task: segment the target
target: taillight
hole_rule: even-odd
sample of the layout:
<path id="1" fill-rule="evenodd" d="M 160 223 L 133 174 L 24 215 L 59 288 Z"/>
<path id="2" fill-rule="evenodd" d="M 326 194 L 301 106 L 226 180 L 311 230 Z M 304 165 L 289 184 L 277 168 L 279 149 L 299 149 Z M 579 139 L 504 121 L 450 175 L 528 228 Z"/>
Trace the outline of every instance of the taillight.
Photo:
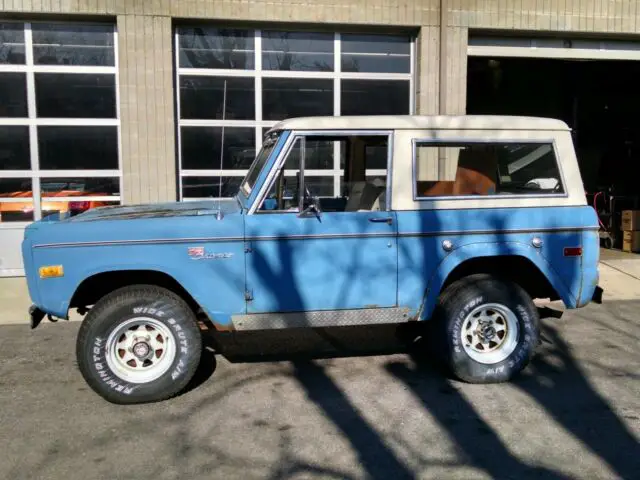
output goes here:
<path id="1" fill-rule="evenodd" d="M 582 255 L 582 247 L 565 247 L 564 250 L 564 256 L 567 257 L 577 257 Z"/>

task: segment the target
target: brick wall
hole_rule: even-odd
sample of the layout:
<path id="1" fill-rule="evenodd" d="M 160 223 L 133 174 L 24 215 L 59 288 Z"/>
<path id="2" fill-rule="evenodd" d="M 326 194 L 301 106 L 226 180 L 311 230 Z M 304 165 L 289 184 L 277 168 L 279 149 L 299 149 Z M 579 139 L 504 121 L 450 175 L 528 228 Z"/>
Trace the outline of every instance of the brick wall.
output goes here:
<path id="1" fill-rule="evenodd" d="M 139 15 L 260 21 L 309 22 L 430 26 L 437 26 L 439 22 L 439 0 L 323 0 L 317 1 L 281 0 L 30 0 L 0 0 L 0 12 L 59 13 L 84 14 Z M 637 0 L 450 0 L 450 25 L 471 28 L 498 28 L 502 29 L 629 33 L 640 33 L 640 9 Z"/>

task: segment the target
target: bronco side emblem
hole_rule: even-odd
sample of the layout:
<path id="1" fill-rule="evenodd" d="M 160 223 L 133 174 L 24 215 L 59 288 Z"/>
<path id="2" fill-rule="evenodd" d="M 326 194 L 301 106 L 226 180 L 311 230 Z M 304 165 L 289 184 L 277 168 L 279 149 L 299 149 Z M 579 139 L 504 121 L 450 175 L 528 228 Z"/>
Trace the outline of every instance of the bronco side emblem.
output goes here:
<path id="1" fill-rule="evenodd" d="M 210 253 L 206 252 L 204 247 L 188 247 L 187 251 L 189 256 L 194 260 L 207 259 L 220 259 L 231 258 L 233 255 L 233 253 Z"/>

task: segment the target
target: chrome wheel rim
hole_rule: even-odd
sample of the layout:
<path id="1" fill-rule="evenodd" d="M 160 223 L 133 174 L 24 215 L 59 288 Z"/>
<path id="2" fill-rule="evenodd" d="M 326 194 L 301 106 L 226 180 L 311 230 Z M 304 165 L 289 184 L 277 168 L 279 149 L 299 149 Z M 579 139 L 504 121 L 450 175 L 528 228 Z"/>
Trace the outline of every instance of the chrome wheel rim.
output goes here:
<path id="1" fill-rule="evenodd" d="M 113 373 L 121 379 L 131 383 L 147 383 L 155 380 L 167 372 L 173 363 L 176 356 L 176 344 L 174 336 L 170 329 L 160 321 L 146 317 L 137 317 L 128 320 L 119 325 L 109 336 L 106 343 L 106 357 L 107 363 Z"/>
<path id="2" fill-rule="evenodd" d="M 506 359 L 517 347 L 519 335 L 519 324 L 516 316 L 510 308 L 500 304 L 492 303 L 479 306 L 470 312 L 463 322 L 461 332 L 461 339 L 464 350 L 473 360 L 483 364 L 494 364 L 499 363 Z"/>

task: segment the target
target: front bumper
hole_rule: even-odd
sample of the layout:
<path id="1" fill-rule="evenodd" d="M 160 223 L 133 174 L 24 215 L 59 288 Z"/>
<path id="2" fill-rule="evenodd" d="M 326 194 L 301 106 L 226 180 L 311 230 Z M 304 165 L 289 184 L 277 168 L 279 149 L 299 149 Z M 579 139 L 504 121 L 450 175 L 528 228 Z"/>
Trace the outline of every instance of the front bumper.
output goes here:
<path id="1" fill-rule="evenodd" d="M 29 308 L 30 322 L 31 329 L 35 329 L 41 322 L 44 318 L 46 314 L 35 305 L 33 305 Z"/>

